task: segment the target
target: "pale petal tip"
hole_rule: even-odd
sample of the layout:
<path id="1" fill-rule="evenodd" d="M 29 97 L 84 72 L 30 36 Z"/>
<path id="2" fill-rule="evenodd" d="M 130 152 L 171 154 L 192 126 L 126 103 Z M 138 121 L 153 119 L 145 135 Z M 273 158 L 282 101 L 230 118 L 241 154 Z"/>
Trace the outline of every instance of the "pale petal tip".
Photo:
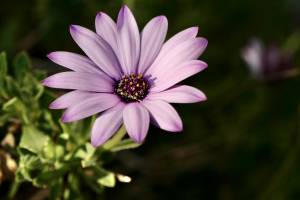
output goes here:
<path id="1" fill-rule="evenodd" d="M 201 69 L 203 70 L 207 68 L 208 66 L 208 64 L 206 62 L 202 61 L 201 62 Z"/>
<path id="2" fill-rule="evenodd" d="M 187 31 L 191 37 L 196 37 L 198 33 L 199 29 L 199 27 L 195 26 L 193 27 L 191 27 L 187 29 Z"/>
<path id="3" fill-rule="evenodd" d="M 49 85 L 49 79 L 47 78 L 41 81 L 41 83 L 42 85 L 47 86 Z"/>
<path id="4" fill-rule="evenodd" d="M 47 54 L 46 57 L 52 61 L 55 62 L 58 60 L 60 60 L 59 53 L 57 50 L 56 52 L 52 52 Z"/>
<path id="5" fill-rule="evenodd" d="M 63 116 L 61 118 L 61 122 L 64 123 L 70 122 L 69 118 L 65 115 L 67 114 L 63 114 Z"/>
<path id="6" fill-rule="evenodd" d="M 54 52 L 52 52 L 46 55 L 46 56 L 48 59 L 52 60 L 54 56 Z"/>
<path id="7" fill-rule="evenodd" d="M 100 19 L 104 14 L 105 16 L 105 13 L 101 11 L 99 11 L 96 16 L 96 19 Z"/>
<path id="8" fill-rule="evenodd" d="M 139 137 L 130 137 L 135 143 L 142 144 L 145 140 L 145 138 Z M 136 134 L 134 135 L 138 135 L 140 134 Z"/>
<path id="9" fill-rule="evenodd" d="M 202 91 L 198 96 L 199 102 L 207 101 L 207 97 Z"/>
<path id="10" fill-rule="evenodd" d="M 95 139 L 91 138 L 91 145 L 95 148 L 99 147 L 101 144 L 102 143 L 99 144 Z"/>
<path id="11" fill-rule="evenodd" d="M 107 140 L 99 139 L 101 140 L 91 137 L 91 145 L 95 148 L 96 148 L 104 144 Z"/>
<path id="12" fill-rule="evenodd" d="M 183 131 L 183 124 L 181 123 L 176 123 L 173 130 L 172 131 L 172 132 L 179 133 Z"/>
<path id="13" fill-rule="evenodd" d="M 205 49 L 206 48 L 208 44 L 208 40 L 205 38 L 201 38 L 201 46 Z"/>
<path id="14" fill-rule="evenodd" d="M 125 4 L 121 7 L 121 11 L 123 11 L 130 10 L 128 6 Z"/>
<path id="15" fill-rule="evenodd" d="M 161 22 L 162 21 L 167 21 L 167 17 L 164 15 L 159 15 L 161 16 L 157 16 L 157 20 Z"/>
<path id="16" fill-rule="evenodd" d="M 78 29 L 78 25 L 70 25 L 69 28 L 70 32 L 73 37 L 74 33 L 75 35 L 78 30 L 77 27 Z"/>
<path id="17" fill-rule="evenodd" d="M 54 101 L 55 102 L 50 103 L 48 107 L 50 108 L 48 109 L 60 109 L 60 105 L 58 104 Z"/>
<path id="18" fill-rule="evenodd" d="M 75 31 L 76 29 L 76 25 L 73 25 L 73 24 L 69 26 L 70 31 Z"/>
<path id="19" fill-rule="evenodd" d="M 192 32 L 197 34 L 199 30 L 199 27 L 197 26 L 193 26 L 195 27 L 191 27 L 190 29 Z"/>

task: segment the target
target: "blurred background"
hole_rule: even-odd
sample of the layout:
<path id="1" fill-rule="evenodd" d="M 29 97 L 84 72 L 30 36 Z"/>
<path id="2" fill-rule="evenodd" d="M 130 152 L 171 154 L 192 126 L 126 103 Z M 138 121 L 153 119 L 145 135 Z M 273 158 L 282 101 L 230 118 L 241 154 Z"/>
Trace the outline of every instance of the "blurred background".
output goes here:
<path id="1" fill-rule="evenodd" d="M 153 16 L 166 15 L 169 21 L 168 37 L 186 28 L 193 26 L 200 26 L 199 35 L 208 39 L 209 43 L 208 48 L 200 58 L 210 65 L 205 71 L 185 81 L 204 91 L 208 97 L 208 101 L 199 104 L 175 105 L 184 122 L 184 132 L 177 134 L 164 132 L 152 126 L 146 141 L 140 148 L 117 153 L 112 161 L 105 167 L 130 176 L 133 182 L 127 184 L 118 183 L 115 188 L 106 190 L 103 199 L 143 199 L 147 200 L 174 199 L 218 199 L 222 200 L 239 199 L 250 199 L 295 200 L 300 199 L 300 82 L 298 74 L 300 59 L 300 0 L 226 0 L 130 0 L 126 1 L 112 0 L 11 0 L 1 2 L 0 11 L 0 50 L 8 52 L 8 57 L 12 57 L 18 52 L 24 50 L 28 52 L 35 67 L 46 69 L 51 73 L 60 68 L 49 61 L 46 56 L 50 51 L 61 50 L 81 52 L 72 40 L 68 31 L 70 24 L 78 24 L 94 30 L 94 18 L 98 11 L 104 11 L 115 19 L 122 4 L 126 3 L 133 11 L 141 29 Z"/>

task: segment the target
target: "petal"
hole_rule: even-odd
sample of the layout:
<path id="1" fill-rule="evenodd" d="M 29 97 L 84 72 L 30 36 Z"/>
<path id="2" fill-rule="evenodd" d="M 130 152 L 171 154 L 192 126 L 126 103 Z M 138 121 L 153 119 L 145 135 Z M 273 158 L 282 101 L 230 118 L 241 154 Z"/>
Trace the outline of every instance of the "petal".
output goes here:
<path id="1" fill-rule="evenodd" d="M 118 42 L 117 44 L 118 39 L 116 23 L 106 14 L 102 12 L 99 12 L 96 17 L 95 21 L 95 25 L 97 34 L 101 36 L 112 48 L 116 54 L 117 56 L 118 52 Z"/>
<path id="2" fill-rule="evenodd" d="M 147 134 L 149 127 L 150 119 L 149 112 L 139 103 L 130 103 L 124 108 L 123 115 L 124 124 L 129 135 L 135 142 L 139 143 L 143 142 Z"/>
<path id="3" fill-rule="evenodd" d="M 164 16 L 159 16 L 154 18 L 149 22 L 147 24 L 143 30 L 141 36 L 141 52 L 138 69 L 139 73 L 143 73 L 153 62 L 157 56 L 161 48 L 166 36 L 168 27 L 168 22 L 166 17 Z"/>
<path id="4" fill-rule="evenodd" d="M 101 93 L 95 93 L 90 97 L 83 100 L 79 103 L 73 105 L 67 109 L 64 113 L 62 117 L 62 122 L 67 122 L 76 121 L 93 115 L 115 106 L 120 100 L 115 94 Z"/>
<path id="5" fill-rule="evenodd" d="M 100 73 L 101 74 L 103 74 L 103 72 L 87 57 L 79 54 L 68 52 L 60 51 L 56 51 L 58 52 L 53 52 L 47 55 L 48 58 L 55 63 L 62 66 L 77 72 Z"/>
<path id="6" fill-rule="evenodd" d="M 91 142 L 94 147 L 97 147 L 101 145 L 107 141 L 120 127 L 122 123 L 122 112 L 125 105 L 124 103 L 120 102 L 117 105 L 110 109 L 109 109 L 101 114 L 95 121 L 92 129 Z"/>
<path id="7" fill-rule="evenodd" d="M 119 37 L 120 62 L 125 73 L 129 74 L 130 72 L 135 73 L 140 53 L 140 35 L 138 27 L 135 19 L 132 13 L 127 6 L 123 6 L 120 11 L 118 16 L 117 25 L 117 26 Z"/>
<path id="8" fill-rule="evenodd" d="M 158 57 L 154 62 L 147 73 L 147 76 L 149 73 L 152 77 L 156 77 L 160 75 L 160 74 L 167 73 L 172 70 L 177 66 L 187 61 L 196 59 L 202 54 L 205 49 L 207 45 L 207 40 L 203 38 L 193 38 L 181 43 L 169 50 L 170 51 L 163 56 L 165 57 Z"/>
<path id="9" fill-rule="evenodd" d="M 48 86 L 46 87 L 65 89 L 70 89 L 86 91 L 101 92 L 112 92 L 113 90 L 113 81 L 105 75 L 87 73 L 79 72 L 62 72 L 53 75 L 47 78 L 43 81 L 43 85 Z"/>
<path id="10" fill-rule="evenodd" d="M 179 85 L 177 85 L 167 90 L 157 93 L 150 93 L 147 97 L 147 99 L 152 100 L 162 100 L 166 101 L 170 103 L 192 103 L 204 101 L 207 99 L 205 94 L 201 91 L 196 88 L 190 86 L 184 85 L 177 86 Z"/>
<path id="11" fill-rule="evenodd" d="M 197 36 L 198 32 L 198 27 L 193 27 L 186 29 L 178 33 L 168 40 L 163 46 L 162 50 L 160 54 L 164 55 L 166 53 L 170 50 L 174 48 L 174 47 L 178 45 L 178 43 L 181 43 L 189 39 L 195 38 Z"/>
<path id="12" fill-rule="evenodd" d="M 242 50 L 242 56 L 245 61 L 249 66 L 251 73 L 256 76 L 260 76 L 262 72 L 263 64 L 263 57 L 264 47 L 260 41 L 256 39 L 255 39 L 250 42 L 249 46 L 248 46 Z"/>
<path id="13" fill-rule="evenodd" d="M 49 108 L 52 109 L 64 109 L 71 106 L 72 105 L 77 104 L 86 99 L 87 98 L 91 97 L 96 93 L 91 92 L 87 92 L 76 90 L 67 93 L 59 97 L 54 101 L 50 104 Z"/>
<path id="14" fill-rule="evenodd" d="M 203 70 L 208 66 L 205 62 L 198 60 L 192 60 L 184 63 L 176 67 L 172 70 L 171 70 L 167 73 L 163 74 L 159 74 L 155 81 L 154 79 L 154 84 L 152 88 L 150 90 L 153 92 L 157 92 L 162 91 L 172 86 L 189 77 L 193 75 L 198 73 Z"/>
<path id="15" fill-rule="evenodd" d="M 70 31 L 71 35 L 74 40 L 78 45 L 95 64 L 105 72 L 105 73 L 114 78 L 117 79 L 119 78 L 121 74 L 120 71 L 120 67 L 118 61 L 115 54 L 109 44 L 103 39 L 100 36 L 86 28 L 77 25 L 74 25 L 70 26 Z"/>
<path id="16" fill-rule="evenodd" d="M 163 59 L 166 54 L 175 47 L 186 41 L 196 37 L 196 36 L 198 32 L 198 27 L 192 27 L 178 33 L 169 39 L 163 46 L 156 59 L 155 58 L 155 62 L 159 62 L 162 58 Z M 151 73 L 153 69 L 149 69 L 154 67 L 151 66 L 147 71 L 149 71 L 148 74 L 152 74 Z"/>
<path id="17" fill-rule="evenodd" d="M 143 100 L 142 103 L 148 110 L 150 113 L 151 119 L 158 127 L 167 131 L 174 132 L 178 132 L 182 131 L 183 127 L 182 121 L 180 117 L 174 108 L 168 103 L 164 101 L 158 100 Z"/>

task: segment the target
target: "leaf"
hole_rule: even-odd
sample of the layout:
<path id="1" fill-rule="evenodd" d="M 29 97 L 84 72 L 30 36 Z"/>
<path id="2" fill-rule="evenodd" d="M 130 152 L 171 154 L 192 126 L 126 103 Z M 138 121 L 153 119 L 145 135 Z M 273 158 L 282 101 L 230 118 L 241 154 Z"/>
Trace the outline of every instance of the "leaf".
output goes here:
<path id="1" fill-rule="evenodd" d="M 116 145 L 111 148 L 111 151 L 115 152 L 123 150 L 136 148 L 142 145 L 139 143 L 135 143 L 133 140 L 129 139 L 125 139 L 123 140 Z"/>
<path id="2" fill-rule="evenodd" d="M 35 171 L 41 169 L 42 164 L 39 157 L 35 154 L 29 151 L 20 149 L 19 150 L 20 157 L 19 164 L 16 175 L 16 180 L 17 182 L 28 181 L 32 181 L 32 177 L 31 175 L 32 171 Z"/>
<path id="3" fill-rule="evenodd" d="M 0 80 L 4 80 L 4 78 L 7 74 L 7 61 L 6 54 L 5 52 L 1 52 L 0 55 Z"/>
<path id="4" fill-rule="evenodd" d="M 34 97 L 34 100 L 37 100 L 43 95 L 44 91 L 44 86 L 40 84 L 36 84 L 37 92 Z"/>
<path id="5" fill-rule="evenodd" d="M 13 61 L 13 69 L 14 75 L 18 81 L 22 83 L 24 79 L 24 78 L 28 72 L 29 72 L 32 67 L 32 65 L 28 55 L 24 52 L 22 52 L 15 57 Z"/>
<path id="6" fill-rule="evenodd" d="M 31 125 L 24 125 L 22 129 L 22 134 L 20 142 L 19 147 L 22 148 L 26 149 L 34 153 L 40 153 L 45 145 L 46 145 L 49 139 L 50 138 L 35 127 Z"/>
<path id="7" fill-rule="evenodd" d="M 2 109 L 7 112 L 13 113 L 17 115 L 22 119 L 25 124 L 28 124 L 29 122 L 29 121 L 26 110 L 27 107 L 24 105 L 22 101 L 20 101 L 16 96 L 5 103 L 3 105 Z"/>
<path id="8" fill-rule="evenodd" d="M 11 99 L 10 100 L 3 104 L 2 109 L 7 111 L 10 107 L 14 105 L 18 100 L 19 99 L 15 97 Z"/>
<path id="9" fill-rule="evenodd" d="M 0 95 L 6 98 L 7 98 L 7 95 L 5 89 L 5 78 L 7 75 L 7 60 L 6 55 L 3 51 L 1 54 L 0 52 Z"/>
<path id="10" fill-rule="evenodd" d="M 114 187 L 116 183 L 116 179 L 114 173 L 110 172 L 109 171 L 106 175 L 98 179 L 97 182 L 98 184 L 108 187 Z"/>
<path id="11" fill-rule="evenodd" d="M 86 143 L 84 150 L 83 148 L 82 148 L 77 151 L 75 155 L 75 157 L 82 159 L 81 162 L 81 166 L 84 168 L 95 165 L 96 163 L 96 159 L 93 157 L 96 150 L 90 143 Z"/>
<path id="12" fill-rule="evenodd" d="M 64 170 L 46 170 L 42 172 L 37 176 L 37 177 L 33 179 L 33 185 L 34 185 L 38 187 L 46 187 L 51 181 L 51 184 L 56 185 L 56 183 L 58 183 L 65 172 Z"/>
<path id="13" fill-rule="evenodd" d="M 19 86 L 16 81 L 16 79 L 15 81 L 12 77 L 8 76 L 7 76 L 5 77 L 6 81 L 5 79 L 6 85 L 6 89 L 9 96 L 13 97 L 18 96 L 16 97 L 21 97 L 21 90 Z"/>

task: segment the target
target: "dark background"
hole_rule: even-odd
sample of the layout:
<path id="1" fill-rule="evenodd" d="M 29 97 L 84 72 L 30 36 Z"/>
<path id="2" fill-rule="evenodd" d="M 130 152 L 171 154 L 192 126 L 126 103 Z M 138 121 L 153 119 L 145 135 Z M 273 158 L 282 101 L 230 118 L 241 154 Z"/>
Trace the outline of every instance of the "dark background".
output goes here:
<path id="1" fill-rule="evenodd" d="M 246 64 L 241 57 L 241 50 L 252 37 L 258 37 L 266 44 L 283 45 L 290 36 L 299 31 L 300 19 L 300 1 L 295 0 L 157 0 L 132 0 L 128 2 L 134 13 L 141 29 L 146 22 L 156 15 L 166 15 L 169 21 L 168 37 L 186 28 L 193 26 L 200 26 L 199 35 L 207 38 L 209 42 L 208 48 L 201 58 L 209 64 L 208 69 L 198 75 L 187 80 L 186 82 L 204 91 L 208 97 L 208 102 L 186 105 L 175 105 L 184 121 L 184 132 L 178 134 L 168 133 L 152 127 L 144 145 L 138 149 L 118 153 L 115 160 L 107 166 L 132 177 L 133 181 L 129 184 L 118 184 L 117 187 L 106 191 L 107 199 L 239 199 L 283 199 L 300 199 L 300 136 L 299 77 L 270 81 L 257 80 L 251 76 Z M 79 24 L 94 30 L 94 18 L 98 11 L 103 11 L 116 18 L 119 9 L 124 2 L 112 0 L 5 0 L 0 2 L 0 50 L 8 52 L 10 57 L 22 50 L 28 51 L 36 67 L 42 67 L 52 71 L 55 66 L 46 58 L 46 54 L 54 50 L 80 51 L 69 35 L 68 28 L 70 24 Z M 293 58 L 293 67 L 299 67 L 299 52 Z"/>

